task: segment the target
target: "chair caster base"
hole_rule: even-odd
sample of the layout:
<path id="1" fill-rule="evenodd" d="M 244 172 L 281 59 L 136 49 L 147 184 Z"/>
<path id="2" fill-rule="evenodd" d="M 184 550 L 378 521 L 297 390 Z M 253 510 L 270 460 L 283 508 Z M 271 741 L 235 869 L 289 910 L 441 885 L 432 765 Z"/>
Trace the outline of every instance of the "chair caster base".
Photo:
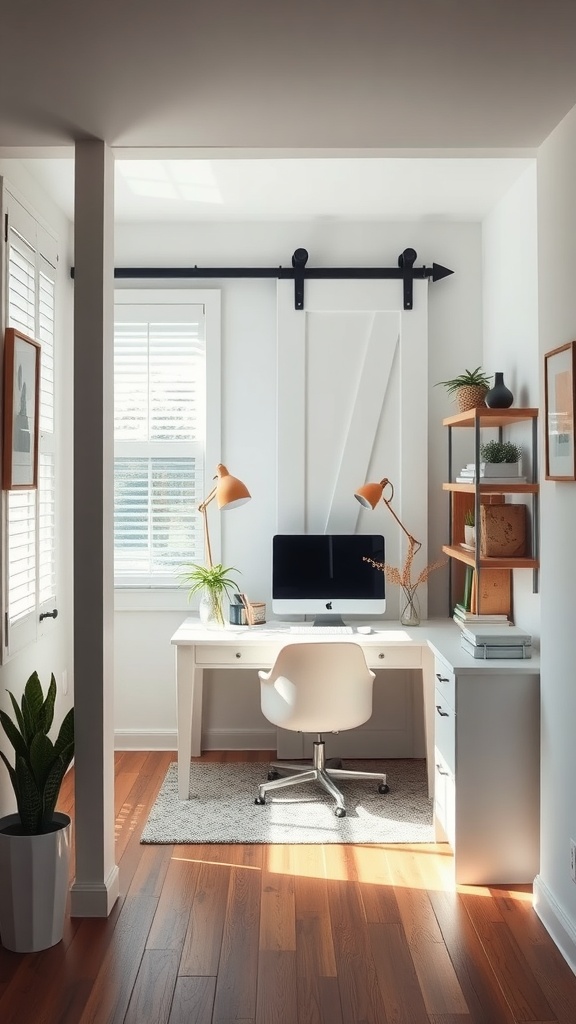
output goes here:
<path id="1" fill-rule="evenodd" d="M 266 801 L 264 797 L 257 796 L 254 801 L 255 805 L 264 805 Z"/>
<path id="2" fill-rule="evenodd" d="M 335 816 L 339 818 L 342 818 L 346 816 L 346 812 L 345 808 L 341 807 L 336 807 L 334 811 Z"/>
<path id="3" fill-rule="evenodd" d="M 378 787 L 378 792 L 381 794 L 385 794 L 389 792 L 390 788 L 387 784 L 380 784 Z"/>

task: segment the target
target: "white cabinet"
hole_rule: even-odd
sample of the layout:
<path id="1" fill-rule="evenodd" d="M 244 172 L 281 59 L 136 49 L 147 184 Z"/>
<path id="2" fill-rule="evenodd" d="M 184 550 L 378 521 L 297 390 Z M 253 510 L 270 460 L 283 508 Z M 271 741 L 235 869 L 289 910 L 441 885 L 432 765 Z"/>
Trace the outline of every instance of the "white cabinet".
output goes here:
<path id="1" fill-rule="evenodd" d="M 455 761 L 456 739 L 455 686 L 454 672 L 437 659 L 435 659 L 434 731 L 435 747 L 435 775 L 434 790 L 435 798 L 434 807 L 437 838 L 448 841 L 453 848 L 456 840 L 455 827 Z"/>
<path id="2" fill-rule="evenodd" d="M 516 663 L 514 671 L 486 671 L 486 663 L 461 671 L 436 656 L 435 661 L 435 791 L 434 808 L 437 840 L 449 842 L 454 854 L 456 883 L 463 884 L 531 883 L 539 871 L 539 675 Z"/>

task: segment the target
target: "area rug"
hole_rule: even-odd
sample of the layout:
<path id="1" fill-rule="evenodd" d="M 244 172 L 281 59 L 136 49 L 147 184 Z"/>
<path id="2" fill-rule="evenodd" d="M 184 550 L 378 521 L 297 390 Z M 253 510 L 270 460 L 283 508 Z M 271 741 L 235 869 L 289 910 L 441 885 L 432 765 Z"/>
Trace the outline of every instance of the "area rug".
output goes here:
<path id="1" fill-rule="evenodd" d="M 267 795 L 265 806 L 254 805 L 259 783 L 267 781 L 266 763 L 192 763 L 189 802 L 178 799 L 177 764 L 171 764 L 143 832 L 141 844 L 207 844 L 211 843 L 274 844 L 305 844 L 348 843 L 373 844 L 433 842 L 432 804 L 427 795 L 426 761 L 417 759 L 394 759 L 369 762 L 346 760 L 343 767 L 383 771 L 387 773 L 390 792 L 384 795 L 378 793 L 376 783 L 336 780 L 345 798 L 347 812 L 345 818 L 335 818 L 333 799 L 316 783 L 305 783 Z"/>

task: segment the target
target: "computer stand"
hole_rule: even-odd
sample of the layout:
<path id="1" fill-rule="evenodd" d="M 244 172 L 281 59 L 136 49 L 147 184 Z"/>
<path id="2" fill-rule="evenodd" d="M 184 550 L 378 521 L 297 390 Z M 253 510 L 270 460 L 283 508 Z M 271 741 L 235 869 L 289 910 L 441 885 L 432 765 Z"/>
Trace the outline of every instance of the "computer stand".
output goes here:
<path id="1" fill-rule="evenodd" d="M 312 626 L 345 626 L 347 625 L 340 615 L 323 614 L 315 616 Z"/>

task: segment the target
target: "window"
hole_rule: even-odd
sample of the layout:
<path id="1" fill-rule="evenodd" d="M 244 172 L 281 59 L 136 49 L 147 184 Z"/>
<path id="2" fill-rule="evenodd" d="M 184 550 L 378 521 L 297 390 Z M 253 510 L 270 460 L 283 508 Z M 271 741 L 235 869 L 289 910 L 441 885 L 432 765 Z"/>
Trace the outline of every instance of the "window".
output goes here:
<path id="1" fill-rule="evenodd" d="M 41 346 L 39 467 L 38 490 L 7 491 L 5 511 L 6 570 L 4 579 L 5 607 L 4 653 L 9 656 L 37 638 L 48 627 L 40 624 L 39 613 L 56 607 L 56 555 L 55 500 L 56 471 L 55 460 L 54 365 L 56 267 L 57 259 L 56 240 L 8 193 L 6 199 L 8 226 L 6 241 L 7 286 L 6 325 L 15 327 L 39 342 Z"/>
<path id="2" fill-rule="evenodd" d="M 207 426 L 206 401 L 210 367 L 219 367 L 219 357 L 207 356 L 207 336 L 213 331 L 213 348 L 219 349 L 219 293 L 187 291 L 122 291 L 116 293 L 114 345 L 115 355 L 114 379 L 115 387 L 114 418 L 115 459 L 114 482 L 114 535 L 115 583 L 117 587 L 159 588 L 179 586 L 178 571 L 183 563 L 203 558 L 202 520 L 196 509 L 203 497 Z"/>

